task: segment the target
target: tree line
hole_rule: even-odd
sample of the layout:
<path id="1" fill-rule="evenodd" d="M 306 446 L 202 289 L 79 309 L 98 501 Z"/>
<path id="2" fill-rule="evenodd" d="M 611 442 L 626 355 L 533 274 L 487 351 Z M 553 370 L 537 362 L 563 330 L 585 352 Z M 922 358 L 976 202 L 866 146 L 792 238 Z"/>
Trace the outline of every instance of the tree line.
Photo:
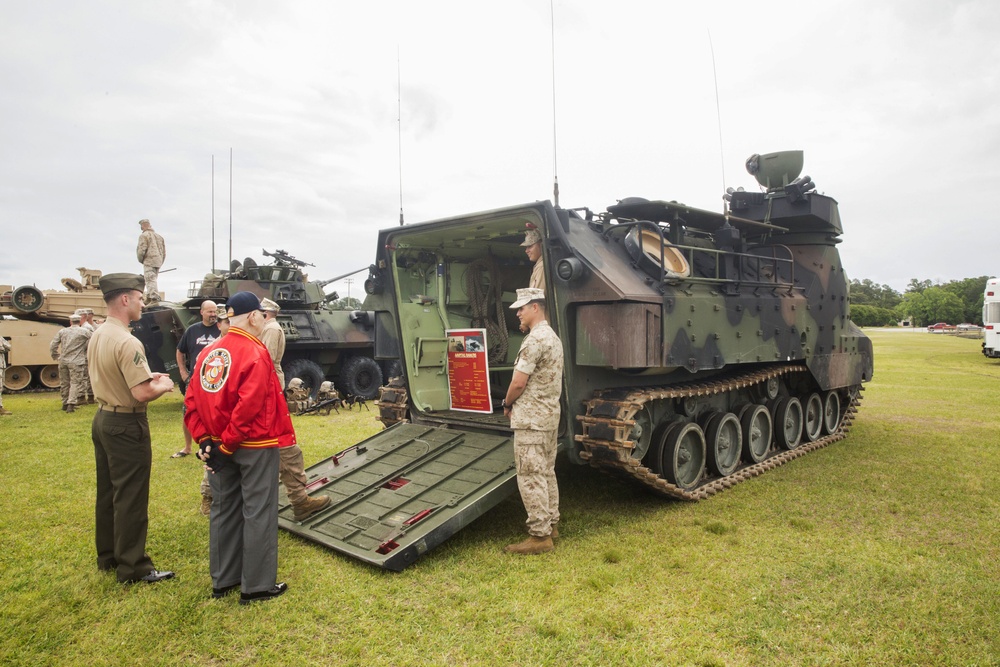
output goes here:
<path id="1" fill-rule="evenodd" d="M 900 293 L 887 285 L 879 285 L 868 279 L 851 281 L 851 319 L 859 326 L 891 326 L 907 320 L 912 326 L 925 326 L 939 322 L 982 324 L 982 312 L 985 286 L 990 275 L 936 284 L 929 280 L 911 279 L 904 292 Z"/>

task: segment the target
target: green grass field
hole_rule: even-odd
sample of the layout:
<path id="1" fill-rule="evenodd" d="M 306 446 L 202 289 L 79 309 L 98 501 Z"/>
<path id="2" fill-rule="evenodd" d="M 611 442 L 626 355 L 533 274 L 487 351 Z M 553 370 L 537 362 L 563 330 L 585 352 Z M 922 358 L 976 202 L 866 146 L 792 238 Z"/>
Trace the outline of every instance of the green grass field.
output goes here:
<path id="1" fill-rule="evenodd" d="M 0 664 L 7 665 L 782 665 L 1000 665 L 1000 456 L 1000 362 L 984 359 L 975 340 L 919 333 L 874 331 L 876 373 L 848 438 L 699 504 L 670 503 L 591 470 L 559 461 L 563 522 L 555 553 L 526 558 L 506 555 L 501 547 L 523 535 L 523 511 L 517 499 L 508 500 L 401 574 L 383 572 L 281 532 L 279 578 L 289 584 L 289 593 L 272 602 L 240 608 L 235 597 L 210 600 L 207 519 L 198 513 L 201 468 L 194 458 L 168 459 L 181 446 L 181 397 L 171 394 L 151 407 L 154 457 L 148 550 L 159 568 L 176 570 L 178 579 L 155 585 L 122 586 L 95 568 L 93 546 L 94 462 L 89 433 L 93 407 L 67 416 L 53 393 L 5 396 L 13 416 L 0 418 L 0 473 L 7 489 L 0 501 Z M 379 430 L 373 412 L 294 418 L 308 465 Z"/>

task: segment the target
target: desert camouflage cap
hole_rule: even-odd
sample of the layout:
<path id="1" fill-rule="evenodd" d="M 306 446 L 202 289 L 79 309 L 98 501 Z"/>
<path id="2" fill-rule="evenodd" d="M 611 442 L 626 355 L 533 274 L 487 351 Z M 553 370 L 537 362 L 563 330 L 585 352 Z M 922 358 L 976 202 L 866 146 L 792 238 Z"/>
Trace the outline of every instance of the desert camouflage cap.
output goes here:
<path id="1" fill-rule="evenodd" d="M 80 314 L 73 313 L 69 318 L 71 322 L 79 322 L 83 319 L 82 318 Z"/>
<path id="2" fill-rule="evenodd" d="M 530 229 L 526 232 L 524 241 L 520 245 L 523 247 L 527 247 L 541 242 L 541 237 L 539 232 L 535 229 Z"/>
<path id="3" fill-rule="evenodd" d="M 266 298 L 261 300 L 261 306 L 263 310 L 277 313 L 280 311 L 280 307 L 277 303 L 270 299 Z"/>
<path id="4" fill-rule="evenodd" d="M 140 225 L 145 224 L 149 224 L 150 221 L 147 219 L 141 219 L 139 222 Z"/>
<path id="5" fill-rule="evenodd" d="M 112 273 L 102 276 L 99 280 L 100 289 L 104 295 L 120 290 L 134 290 L 143 291 L 145 287 L 145 280 L 143 276 L 137 274 L 127 273 Z"/>
<path id="6" fill-rule="evenodd" d="M 517 291 L 517 300 L 509 307 L 512 309 L 518 309 L 533 301 L 539 300 L 544 301 L 545 299 L 544 290 L 537 288 L 519 288 Z"/>

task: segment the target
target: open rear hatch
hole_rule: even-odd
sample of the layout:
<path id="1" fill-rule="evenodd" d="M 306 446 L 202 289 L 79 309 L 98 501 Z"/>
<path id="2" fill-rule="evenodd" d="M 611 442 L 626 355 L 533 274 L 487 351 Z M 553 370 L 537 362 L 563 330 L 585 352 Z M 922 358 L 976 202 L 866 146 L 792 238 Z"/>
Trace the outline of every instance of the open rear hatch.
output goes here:
<path id="1" fill-rule="evenodd" d="M 279 527 L 364 562 L 394 571 L 401 571 L 517 490 L 511 435 L 471 432 L 448 428 L 399 423 L 307 469 L 309 494 L 327 494 L 333 499 L 329 507 L 300 523 L 294 520 L 293 510 L 283 496 L 279 514 Z"/>

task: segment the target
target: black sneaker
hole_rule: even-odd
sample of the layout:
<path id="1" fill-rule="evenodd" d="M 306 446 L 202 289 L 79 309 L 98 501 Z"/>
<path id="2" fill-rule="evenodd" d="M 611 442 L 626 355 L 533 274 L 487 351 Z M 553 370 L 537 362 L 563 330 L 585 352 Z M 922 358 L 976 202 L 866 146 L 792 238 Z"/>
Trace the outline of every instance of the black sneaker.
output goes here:
<path id="1" fill-rule="evenodd" d="M 287 584 L 283 583 L 278 583 L 269 590 L 250 593 L 241 593 L 239 604 L 246 605 L 259 601 L 269 600 L 279 596 L 286 592 L 288 588 Z"/>

